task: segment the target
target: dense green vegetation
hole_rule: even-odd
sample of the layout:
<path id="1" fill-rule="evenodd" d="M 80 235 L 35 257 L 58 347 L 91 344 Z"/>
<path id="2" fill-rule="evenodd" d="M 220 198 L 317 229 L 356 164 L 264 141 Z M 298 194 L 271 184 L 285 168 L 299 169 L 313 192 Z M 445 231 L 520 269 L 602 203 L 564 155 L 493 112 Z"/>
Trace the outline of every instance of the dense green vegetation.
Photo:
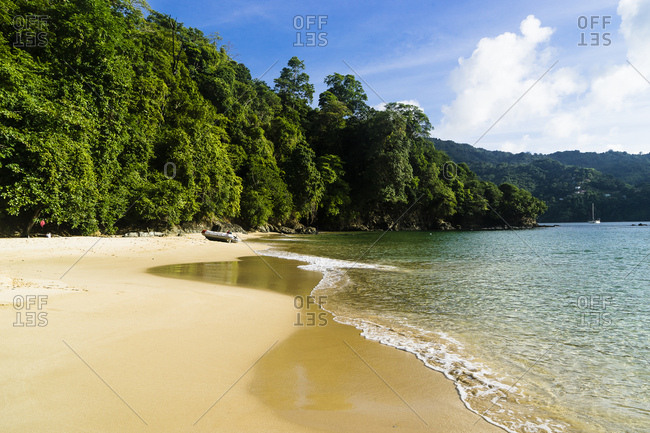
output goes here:
<path id="1" fill-rule="evenodd" d="M 365 90 L 353 75 L 332 74 L 324 80 L 328 88 L 314 101 L 314 90 L 301 60 L 293 57 L 275 80 L 273 88 L 251 76 L 249 69 L 231 58 L 217 36 L 209 38 L 136 1 L 120 0 L 107 1 L 75 0 L 65 2 L 0 0 L 0 225 L 4 232 L 28 231 L 35 221 L 46 219 L 49 231 L 77 233 L 112 232 L 127 227 L 167 228 L 186 222 L 208 223 L 217 219 L 230 219 L 247 227 L 300 222 L 330 229 L 384 228 L 399 222 L 396 228 L 433 228 L 450 224 L 468 227 L 503 224 L 497 212 L 512 225 L 530 225 L 545 208 L 543 203 L 513 185 L 497 185 L 480 180 L 464 164 L 457 167 L 427 139 L 431 126 L 425 115 L 413 105 L 389 104 L 383 112 L 367 107 Z M 47 17 L 42 21 L 31 19 L 35 15 Z"/>
<path id="2" fill-rule="evenodd" d="M 498 183 L 508 182 L 528 190 L 548 204 L 548 210 L 539 221 L 552 222 L 585 221 L 591 218 L 591 203 L 595 203 L 597 211 L 596 216 L 606 221 L 650 221 L 650 154 L 636 155 L 611 151 L 604 153 L 558 152 L 548 155 L 522 153 L 518 154 L 480 149 L 468 145 L 434 139 L 435 146 L 449 154 L 452 159 L 465 162 L 483 179 Z"/>

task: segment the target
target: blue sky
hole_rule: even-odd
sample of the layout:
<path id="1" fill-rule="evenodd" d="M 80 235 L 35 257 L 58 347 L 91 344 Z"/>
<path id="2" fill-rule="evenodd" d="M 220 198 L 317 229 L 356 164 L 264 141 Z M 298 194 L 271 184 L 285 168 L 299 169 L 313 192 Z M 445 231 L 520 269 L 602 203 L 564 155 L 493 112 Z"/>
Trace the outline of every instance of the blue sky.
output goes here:
<path id="1" fill-rule="evenodd" d="M 649 152 L 650 85 L 644 77 L 650 77 L 650 55 L 644 42 L 650 31 L 650 0 L 536 1 L 386 1 L 382 2 L 322 1 L 190 1 L 152 0 L 149 6 L 207 34 L 218 32 L 234 58 L 248 66 L 253 77 L 262 77 L 271 85 L 292 55 L 304 60 L 317 95 L 325 89 L 323 78 L 330 73 L 355 74 L 363 82 L 371 106 L 380 107 L 381 102 L 408 101 L 421 106 L 434 126 L 433 136 L 465 142 L 489 149 L 549 153 L 557 150 L 576 149 L 587 151 L 625 150 L 632 153 Z M 312 36 L 312 32 L 320 46 L 294 46 Z M 296 29 L 309 15 L 315 18 L 311 28 Z M 588 25 L 585 29 L 578 28 L 579 17 L 586 17 Z M 595 17 L 596 28 L 591 29 L 591 17 Z M 603 16 L 612 20 L 603 26 Z M 318 29 L 318 16 L 324 25 Z"/>

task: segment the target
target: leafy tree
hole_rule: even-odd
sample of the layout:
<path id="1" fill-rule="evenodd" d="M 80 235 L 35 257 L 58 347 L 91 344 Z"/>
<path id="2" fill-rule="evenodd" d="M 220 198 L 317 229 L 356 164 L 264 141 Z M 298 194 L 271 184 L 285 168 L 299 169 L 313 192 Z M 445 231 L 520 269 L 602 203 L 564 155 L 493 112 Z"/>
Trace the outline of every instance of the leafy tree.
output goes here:
<path id="1" fill-rule="evenodd" d="M 286 176 L 287 182 L 293 197 L 294 204 L 298 218 L 305 217 L 311 224 L 314 220 L 325 189 L 321 175 L 316 164 L 314 150 L 303 144 L 299 144 L 293 151 L 286 167 Z"/>
<path id="2" fill-rule="evenodd" d="M 354 76 L 349 74 L 344 76 L 338 73 L 335 73 L 326 77 L 324 81 L 328 86 L 326 93 L 333 95 L 353 113 L 356 115 L 361 115 L 367 113 L 368 107 L 365 101 L 367 101 L 367 96 L 361 83 L 356 80 Z"/>
<path id="3" fill-rule="evenodd" d="M 540 200 L 533 197 L 528 191 L 520 189 L 513 185 L 505 183 L 499 186 L 499 190 L 503 193 L 498 210 L 501 215 L 510 225 L 521 226 L 530 224 L 530 220 L 535 220 L 537 216 L 546 210 L 546 205 Z"/>
<path id="4" fill-rule="evenodd" d="M 293 120 L 300 120 L 304 118 L 309 110 L 309 105 L 313 101 L 314 86 L 309 83 L 309 75 L 304 72 L 305 68 L 304 62 L 294 56 L 289 60 L 288 65 L 282 69 L 279 77 L 274 79 L 275 87 L 275 91 L 281 99 L 288 113 L 293 117 L 294 113 L 298 117 L 294 117 Z"/>
<path id="5" fill-rule="evenodd" d="M 341 226 L 343 222 L 339 217 L 343 216 L 344 209 L 348 207 L 350 203 L 350 186 L 345 180 L 345 172 L 343 168 L 343 163 L 338 155 L 323 155 L 317 159 L 318 170 L 321 176 L 325 189 L 320 205 L 321 212 L 324 220 L 333 223 L 337 226 Z"/>
<path id="6" fill-rule="evenodd" d="M 320 154 L 340 154 L 342 150 L 343 134 L 347 124 L 346 118 L 352 114 L 349 108 L 334 95 L 331 92 L 327 91 L 321 94 L 319 98 L 319 109 L 313 113 L 308 136 L 315 150 Z"/>
<path id="7" fill-rule="evenodd" d="M 404 204 L 408 202 L 407 187 L 413 179 L 412 167 L 409 162 L 410 143 L 406 131 L 406 121 L 394 112 L 388 111 L 377 112 L 370 118 L 366 126 L 367 141 L 365 151 L 366 168 L 363 172 L 363 182 L 365 189 L 357 191 L 365 196 L 365 200 L 373 207 L 379 207 L 383 204 L 395 204 L 400 203 Z"/>
<path id="8" fill-rule="evenodd" d="M 544 207 L 527 192 L 511 186 L 500 187 L 481 180 L 462 163 L 453 177 L 448 175 L 449 158 L 428 139 L 432 124 L 418 107 L 390 102 L 382 112 L 369 108 L 363 86 L 351 75 L 331 74 L 324 79 L 329 88 L 318 96 L 318 108 L 311 108 L 314 91 L 303 61 L 293 56 L 274 81 L 273 90 L 263 81 L 252 79 L 248 67 L 232 59 L 218 37 L 209 38 L 136 0 L 46 2 L 2 0 L 0 11 L 0 225 L 5 233 L 18 229 L 28 234 L 37 220 L 46 219 L 49 230 L 76 233 L 113 232 L 134 227 L 169 227 L 189 222 L 209 223 L 218 218 L 231 219 L 248 227 L 301 222 L 331 229 L 388 227 L 415 202 L 400 224 L 407 228 L 430 228 L 448 222 L 470 228 L 495 224 L 490 208 L 498 209 L 516 224 L 531 224 Z M 595 191 L 610 191 L 618 197 L 610 202 L 620 204 L 623 196 L 647 204 L 647 186 L 635 188 L 621 182 L 615 183 L 592 168 L 557 169 L 563 164 L 521 156 L 529 166 L 515 170 L 503 166 L 504 179 L 546 194 L 546 188 L 572 189 L 577 179 L 589 188 L 589 194 L 566 197 L 574 210 L 584 208 L 586 199 L 600 203 Z M 21 29 L 14 27 L 13 16 L 46 15 L 46 45 L 31 47 L 14 45 Z"/>

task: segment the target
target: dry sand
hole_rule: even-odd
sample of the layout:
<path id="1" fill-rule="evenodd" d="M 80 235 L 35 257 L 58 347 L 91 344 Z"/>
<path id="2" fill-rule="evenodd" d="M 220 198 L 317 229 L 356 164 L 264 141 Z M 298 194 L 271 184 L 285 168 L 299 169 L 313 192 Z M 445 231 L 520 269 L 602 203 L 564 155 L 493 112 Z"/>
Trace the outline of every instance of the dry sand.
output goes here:
<path id="1" fill-rule="evenodd" d="M 149 238 L 64 238 L 0 239 L 0 432 L 284 432 L 502 432 L 465 408 L 450 381 L 424 366 L 410 354 L 363 339 L 356 329 L 337 324 L 327 315 L 327 326 L 295 326 L 297 313 L 292 294 L 158 276 L 147 272 L 150 267 L 182 263 L 228 261 L 253 254 L 249 246 L 261 250 L 262 244 L 231 244 L 207 242 L 199 234 L 181 237 Z M 318 276 L 295 268 L 295 263 L 287 263 L 282 273 L 297 273 L 288 279 L 295 286 L 296 276 L 304 287 L 292 288 L 295 293 L 308 293 Z"/>

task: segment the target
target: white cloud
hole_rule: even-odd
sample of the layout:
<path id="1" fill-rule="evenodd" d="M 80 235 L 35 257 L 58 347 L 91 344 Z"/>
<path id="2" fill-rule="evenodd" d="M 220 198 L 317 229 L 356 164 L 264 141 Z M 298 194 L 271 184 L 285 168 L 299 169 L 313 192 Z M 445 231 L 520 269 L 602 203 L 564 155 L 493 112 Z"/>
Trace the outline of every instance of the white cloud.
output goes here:
<path id="1" fill-rule="evenodd" d="M 518 98 L 528 90 L 550 65 L 551 51 L 546 45 L 554 31 L 550 28 L 541 26 L 541 22 L 532 15 L 522 21 L 520 28 L 521 34 L 504 33 L 494 38 L 482 38 L 469 59 L 459 59 L 459 67 L 451 74 L 451 85 L 457 96 L 451 105 L 443 107 L 444 118 L 441 129 L 448 133 L 460 132 L 469 128 L 486 128 L 511 106 Z M 578 85 L 570 71 L 559 69 L 547 81 L 538 83 L 517 106 L 517 111 L 503 121 L 511 123 L 519 118 L 545 114 L 558 104 L 560 97 L 577 89 Z"/>
<path id="2" fill-rule="evenodd" d="M 646 93 L 650 86 L 638 72 L 645 71 L 650 71 L 650 46 L 648 42 L 650 38 L 650 1 L 644 0 L 620 0 L 617 11 L 622 20 L 620 31 L 624 38 L 627 48 L 627 56 L 629 63 L 618 65 L 612 68 L 600 77 L 593 79 L 591 91 L 596 104 L 608 104 L 616 111 L 626 111 L 639 94 Z"/>
<path id="3" fill-rule="evenodd" d="M 438 137 L 473 143 L 511 107 L 509 111 L 480 142 L 480 146 L 493 149 L 550 152 L 562 149 L 579 149 L 585 151 L 604 151 L 610 149 L 624 148 L 632 152 L 649 152 L 650 85 L 639 73 L 650 74 L 650 0 L 620 0 L 617 12 L 621 16 L 620 36 L 616 42 L 624 44 L 629 63 L 622 61 L 600 72 L 587 72 L 578 67 L 563 67 L 557 49 L 552 46 L 553 29 L 543 26 L 540 20 L 531 15 L 521 22 L 518 34 L 507 32 L 492 38 L 481 38 L 470 58 L 459 58 L 458 67 L 450 74 L 450 85 L 455 94 L 454 101 L 442 107 L 443 119 L 434 132 Z M 556 60 L 560 60 L 557 66 L 543 75 Z"/>
<path id="4" fill-rule="evenodd" d="M 650 3 L 646 0 L 620 0 L 617 12 L 621 17 L 622 21 L 620 30 L 624 37 L 629 48 L 628 55 L 629 60 L 639 67 L 645 68 L 650 65 L 650 47 L 647 42 L 650 38 Z"/>
<path id="5" fill-rule="evenodd" d="M 412 105 L 422 109 L 421 105 L 420 104 L 417 100 L 412 99 L 410 100 L 405 100 L 397 101 L 397 103 L 405 104 L 408 105 Z M 384 111 L 387 104 L 383 102 L 381 103 L 371 107 L 379 111 Z"/>

